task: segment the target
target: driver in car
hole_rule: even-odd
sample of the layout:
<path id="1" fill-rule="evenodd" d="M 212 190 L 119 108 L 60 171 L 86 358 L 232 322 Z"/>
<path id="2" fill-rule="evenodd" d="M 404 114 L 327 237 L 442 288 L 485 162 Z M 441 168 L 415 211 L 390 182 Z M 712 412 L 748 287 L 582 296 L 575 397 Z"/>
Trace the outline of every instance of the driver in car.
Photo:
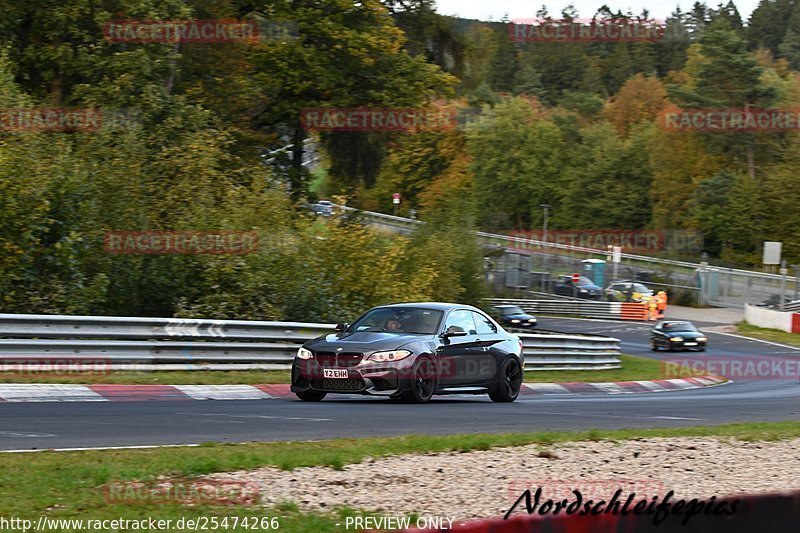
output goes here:
<path id="1" fill-rule="evenodd" d="M 386 322 L 384 326 L 387 331 L 398 331 L 402 328 L 402 324 L 397 317 L 390 317 Z"/>

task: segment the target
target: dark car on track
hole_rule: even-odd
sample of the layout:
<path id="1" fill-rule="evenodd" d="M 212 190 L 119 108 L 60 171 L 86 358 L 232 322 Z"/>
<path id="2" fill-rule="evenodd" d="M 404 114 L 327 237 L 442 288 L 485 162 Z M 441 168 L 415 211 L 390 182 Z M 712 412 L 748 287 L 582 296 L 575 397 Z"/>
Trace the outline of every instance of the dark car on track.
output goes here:
<path id="1" fill-rule="evenodd" d="M 663 321 L 656 324 L 651 331 L 651 350 L 655 351 L 661 348 L 670 351 L 680 349 L 686 350 L 691 349 L 705 351 L 707 344 L 707 337 L 696 328 L 691 322 L 685 321 Z"/>
<path id="2" fill-rule="evenodd" d="M 603 296 L 603 292 L 602 288 L 598 286 L 589 278 L 581 275 L 577 283 L 572 282 L 572 276 L 568 275 L 561 275 L 555 281 L 553 287 L 553 292 L 558 295 L 597 300 Z"/>
<path id="3" fill-rule="evenodd" d="M 515 305 L 507 305 L 503 304 L 492 306 L 492 312 L 493 316 L 497 317 L 500 323 L 504 326 L 512 328 L 532 328 L 537 325 L 537 321 L 536 317 L 527 313 L 521 308 Z"/>
<path id="4" fill-rule="evenodd" d="M 291 390 L 303 401 L 320 401 L 329 393 L 360 393 L 416 403 L 426 403 L 435 394 L 487 394 L 495 402 L 513 402 L 519 394 L 523 378 L 524 361 L 520 338 L 506 331 L 484 312 L 471 306 L 448 303 L 405 303 L 377 307 L 367 311 L 352 324 L 338 323 L 335 332 L 306 342 L 298 351 L 292 366 Z"/>

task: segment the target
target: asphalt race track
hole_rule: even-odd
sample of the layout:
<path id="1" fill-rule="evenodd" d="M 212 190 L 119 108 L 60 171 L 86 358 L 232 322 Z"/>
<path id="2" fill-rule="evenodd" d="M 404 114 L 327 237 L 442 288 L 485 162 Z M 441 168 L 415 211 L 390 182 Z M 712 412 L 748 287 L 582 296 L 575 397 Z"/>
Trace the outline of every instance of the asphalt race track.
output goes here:
<path id="1" fill-rule="evenodd" d="M 800 420 L 800 382 L 796 381 L 742 381 L 711 388 L 659 393 L 525 396 L 512 404 L 494 404 L 486 396 L 436 398 L 427 405 L 394 404 L 385 399 L 356 396 L 330 396 L 318 404 L 282 399 L 258 401 L 184 401 L 53 403 L 0 403 L 0 449 L 7 450 L 173 444 L 195 444 L 212 441 L 223 442 L 301 440 L 347 437 L 486 432 L 520 432 L 562 429 L 673 427 L 747 421 Z M 551 330 L 600 333 L 622 339 L 622 352 L 651 357 L 665 357 L 649 350 L 646 325 L 563 319 L 540 319 L 540 327 Z M 800 351 L 710 332 L 707 355 L 797 357 Z"/>

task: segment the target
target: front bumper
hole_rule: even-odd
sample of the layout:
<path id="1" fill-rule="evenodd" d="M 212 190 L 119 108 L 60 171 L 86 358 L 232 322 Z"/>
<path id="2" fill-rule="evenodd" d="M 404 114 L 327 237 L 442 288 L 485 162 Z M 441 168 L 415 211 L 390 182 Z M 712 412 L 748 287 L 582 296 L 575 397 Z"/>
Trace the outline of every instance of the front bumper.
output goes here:
<path id="1" fill-rule="evenodd" d="M 315 359 L 303 360 L 295 358 L 292 365 L 291 392 L 304 392 L 310 390 L 333 393 L 365 394 L 383 396 L 389 396 L 397 394 L 408 389 L 412 382 L 411 378 L 415 356 L 410 356 L 405 359 L 390 363 L 384 363 L 362 362 L 355 366 L 345 367 L 320 365 Z M 324 369 L 346 370 L 347 378 L 324 377 Z"/>
<path id="2" fill-rule="evenodd" d="M 674 349 L 705 349 L 707 345 L 707 341 L 699 341 L 692 339 L 685 339 L 681 341 L 667 341 L 667 345 Z"/>

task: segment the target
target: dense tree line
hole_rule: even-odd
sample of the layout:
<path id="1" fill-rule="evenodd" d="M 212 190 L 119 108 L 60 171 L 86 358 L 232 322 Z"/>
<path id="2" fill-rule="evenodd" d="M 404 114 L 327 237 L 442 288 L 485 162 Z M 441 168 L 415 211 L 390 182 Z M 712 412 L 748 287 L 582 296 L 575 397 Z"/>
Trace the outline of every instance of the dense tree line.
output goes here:
<path id="1" fill-rule="evenodd" d="M 704 232 L 708 251 L 731 262 L 756 262 L 760 240 L 783 240 L 789 258 L 800 259 L 796 132 L 713 134 L 666 130 L 660 123 L 663 111 L 681 107 L 793 107 L 800 98 L 800 0 L 763 1 L 745 24 L 732 1 L 712 8 L 697 2 L 689 12 L 675 11 L 666 23 L 679 38 L 650 43 L 516 43 L 509 38 L 507 21 L 481 22 L 441 16 L 432 0 L 116 0 L 0 1 L 0 109 L 48 107 L 100 108 L 124 114 L 127 119 L 92 132 L 0 132 L 0 311 L 337 320 L 376 303 L 414 298 L 475 301 L 482 295 L 482 252 L 468 233 L 471 228 L 498 230 L 535 228 L 541 224 L 541 203 L 552 204 L 551 225 L 564 228 L 694 229 Z M 297 35 L 246 43 L 121 44 L 104 39 L 103 26 L 113 20 L 183 20 L 193 18 L 293 22 Z M 445 103 L 463 110 L 464 126 L 447 131 L 312 134 L 302 129 L 300 110 L 321 107 L 424 107 Z M 237 256 L 117 255 L 104 252 L 103 236 L 111 230 L 227 230 L 256 230 L 261 237 L 260 253 Z M 395 239 L 364 228 L 355 217 L 321 223 L 300 206 L 309 197 L 312 177 L 302 164 L 303 140 L 311 135 L 323 148 L 325 175 L 317 190 L 360 207 L 392 211 L 391 193 L 403 194 L 402 214 L 414 208 L 429 225 L 409 238 Z M 261 155 L 290 143 L 293 149 L 266 166 Z M 538 13 L 539 17 L 575 18 L 569 5 L 560 14 Z M 636 17 L 601 8 L 598 17 Z"/>
<path id="2" fill-rule="evenodd" d="M 425 210 L 431 203 L 431 192 L 454 189 L 456 195 L 473 194 L 476 220 L 482 228 L 497 231 L 542 227 L 542 202 L 552 205 L 550 224 L 557 228 L 693 230 L 703 233 L 707 252 L 730 265 L 758 265 L 762 240 L 781 240 L 789 262 L 800 262 L 800 244 L 795 206 L 800 204 L 800 179 L 790 169 L 797 156 L 798 132 L 714 132 L 669 130 L 665 123 L 665 113 L 682 109 L 797 109 L 800 80 L 795 56 L 800 4 L 797 0 L 763 1 L 745 24 L 733 1 L 710 8 L 698 1 L 689 12 L 675 11 L 667 21 L 669 39 L 654 42 L 518 43 L 509 39 L 507 25 L 453 20 L 454 38 L 465 42 L 467 68 L 458 85 L 464 106 L 481 107 L 480 115 L 461 131 L 423 138 L 409 136 L 393 143 L 374 187 L 362 186 L 358 200 L 365 206 L 389 210 L 390 192 L 400 192 L 411 200 L 405 207 Z M 569 6 L 559 15 L 539 11 L 540 18 L 571 19 L 577 15 Z M 636 18 L 632 13 L 614 13 L 604 8 L 595 13 L 598 18 Z M 465 172 L 455 177 L 449 168 L 456 162 Z M 452 157 L 440 147 L 457 144 Z M 470 78 L 472 72 L 480 72 L 480 81 Z M 468 43 L 484 43 L 473 51 Z"/>
<path id="3" fill-rule="evenodd" d="M 367 229 L 356 220 L 319 223 L 300 207 L 308 175 L 291 161 L 284 169 L 264 166 L 261 152 L 303 138 L 298 112 L 305 107 L 403 104 L 412 107 L 450 94 L 457 80 L 423 57 L 404 50 L 406 38 L 379 1 L 239 1 L 199 2 L 177 0 L 18 2 L 0 1 L 0 109 L 93 108 L 131 113 L 128 120 L 105 124 L 96 131 L 48 132 L 0 131 L 0 308 L 3 312 L 197 316 L 325 321 L 351 318 L 371 305 L 403 300 L 430 299 L 476 301 L 481 295 L 480 250 L 472 245 L 467 228 L 442 220 L 409 239 L 391 239 Z M 294 20 L 300 37 L 243 43 L 120 43 L 104 40 L 103 26 L 111 20 L 183 20 L 194 19 Z M 259 232 L 259 252 L 241 255 L 154 255 L 105 253 L 104 238 L 109 230 L 243 230 Z M 326 143 L 342 176 L 365 165 L 335 155 L 337 148 L 349 155 L 348 145 L 332 137 Z M 461 242 L 458 253 L 433 253 L 443 241 Z"/>

